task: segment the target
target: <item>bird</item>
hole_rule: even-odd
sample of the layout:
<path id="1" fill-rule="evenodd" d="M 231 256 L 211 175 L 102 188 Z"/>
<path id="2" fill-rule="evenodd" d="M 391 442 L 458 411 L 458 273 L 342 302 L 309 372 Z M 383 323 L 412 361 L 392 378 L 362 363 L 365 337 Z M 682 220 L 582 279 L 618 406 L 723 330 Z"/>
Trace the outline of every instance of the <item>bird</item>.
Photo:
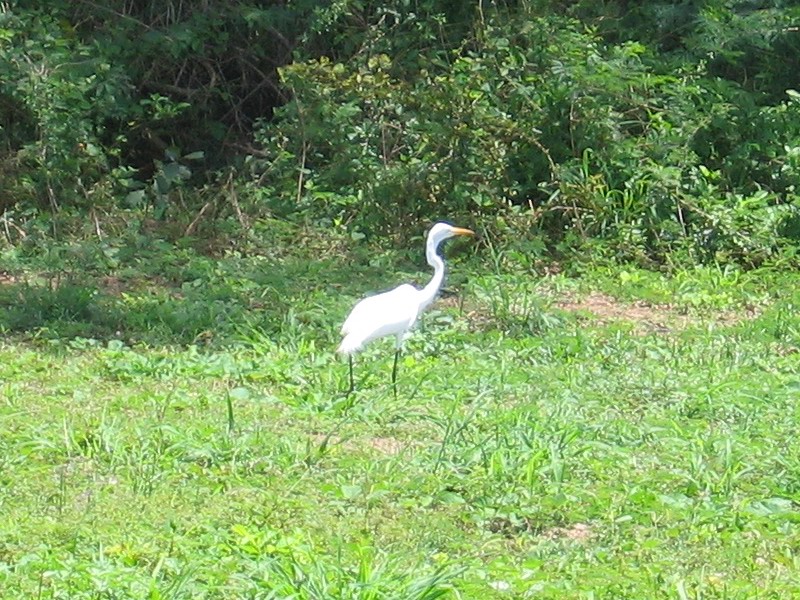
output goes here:
<path id="1" fill-rule="evenodd" d="M 431 227 L 426 239 L 426 256 L 428 264 L 435 270 L 431 281 L 421 289 L 409 284 L 403 284 L 391 290 L 364 298 L 355 305 L 341 328 L 342 340 L 336 351 L 348 357 L 349 369 L 349 387 L 346 396 L 354 390 L 353 367 L 353 355 L 362 349 L 370 341 L 387 336 L 394 335 L 396 339 L 395 353 L 392 374 L 392 382 L 395 398 L 397 394 L 396 382 L 398 361 L 404 342 L 421 313 L 434 301 L 443 283 L 445 272 L 445 264 L 443 259 L 438 253 L 438 247 L 445 240 L 455 236 L 475 236 L 472 230 L 454 226 L 444 222 L 438 222 Z"/>

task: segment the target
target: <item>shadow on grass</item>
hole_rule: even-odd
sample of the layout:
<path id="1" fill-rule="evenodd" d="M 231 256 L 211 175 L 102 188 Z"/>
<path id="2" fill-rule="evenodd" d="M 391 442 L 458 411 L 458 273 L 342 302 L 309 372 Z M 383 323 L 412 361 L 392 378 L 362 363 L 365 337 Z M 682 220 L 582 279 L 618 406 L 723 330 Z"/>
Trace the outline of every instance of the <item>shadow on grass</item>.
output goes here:
<path id="1" fill-rule="evenodd" d="M 288 329 L 302 329 L 304 336 L 331 341 L 354 299 L 367 290 L 386 283 L 387 276 L 360 257 L 342 251 L 320 252 L 318 248 L 300 248 L 297 253 L 282 256 L 257 254 L 245 257 L 234 255 L 216 258 L 161 246 L 158 253 L 136 253 L 136 259 L 109 265 L 100 261 L 84 261 L 82 265 L 67 264 L 46 270 L 21 263 L 13 274 L 0 272 L 0 331 L 25 337 L 51 339 L 92 338 L 102 341 L 117 339 L 129 344 L 170 345 L 199 344 L 221 346 L 240 339 L 242 330 L 255 329 L 262 335 L 278 338 Z"/>
<path id="2" fill-rule="evenodd" d="M 0 326 L 10 332 L 49 338 L 67 338 L 82 337 L 100 339 L 123 339 L 129 342 L 166 343 L 184 344 L 197 341 L 204 333 L 228 329 L 228 315 L 232 318 L 243 313 L 239 300 L 233 296 L 226 301 L 206 299 L 199 295 L 181 299 L 169 290 L 150 291 L 140 294 L 127 292 L 121 295 L 107 292 L 98 282 L 67 280 L 55 287 L 25 284 L 7 285 L 0 287 L 0 306 L 4 309 L 0 319 Z"/>

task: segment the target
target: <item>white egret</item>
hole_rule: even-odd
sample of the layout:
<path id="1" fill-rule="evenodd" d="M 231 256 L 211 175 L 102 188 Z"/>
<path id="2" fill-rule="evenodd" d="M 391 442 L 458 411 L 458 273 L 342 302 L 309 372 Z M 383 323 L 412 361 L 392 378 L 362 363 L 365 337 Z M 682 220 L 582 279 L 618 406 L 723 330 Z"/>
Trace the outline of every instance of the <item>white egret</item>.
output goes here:
<path id="1" fill-rule="evenodd" d="M 350 383 L 348 394 L 354 390 L 353 367 L 353 354 L 360 350 L 369 342 L 375 339 L 391 335 L 396 336 L 396 348 L 392 373 L 392 383 L 396 397 L 396 380 L 398 360 L 403 344 L 419 316 L 434 300 L 443 283 L 445 272 L 445 263 L 437 251 L 441 242 L 451 237 L 459 235 L 474 235 L 473 231 L 441 222 L 435 224 L 428 233 L 426 245 L 426 256 L 428 264 L 434 268 L 434 274 L 430 282 L 420 290 L 409 284 L 403 284 L 389 291 L 365 298 L 356 304 L 342 326 L 341 332 L 344 336 L 337 351 L 348 356 Z"/>

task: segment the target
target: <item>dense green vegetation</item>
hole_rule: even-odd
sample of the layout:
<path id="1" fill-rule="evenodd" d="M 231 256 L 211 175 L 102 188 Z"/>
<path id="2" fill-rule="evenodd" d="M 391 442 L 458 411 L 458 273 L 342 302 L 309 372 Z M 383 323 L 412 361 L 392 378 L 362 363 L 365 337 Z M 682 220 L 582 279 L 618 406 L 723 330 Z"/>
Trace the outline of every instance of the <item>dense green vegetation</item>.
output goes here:
<path id="1" fill-rule="evenodd" d="M 8 0 L 0 12 L 0 598 L 295 598 L 299 599 L 570 598 L 785 599 L 800 590 L 800 511 L 798 248 L 800 224 L 800 4 L 787 0 L 686 0 L 667 2 L 572 0 L 295 0 Z M 373 344 L 357 360 L 357 392 L 346 397 L 347 365 L 334 355 L 340 324 L 358 297 L 404 281 L 425 281 L 422 232 L 438 218 L 479 230 L 479 240 L 450 242 L 448 288 L 422 321 L 402 357 L 398 397 L 392 395 L 390 342 Z"/>
<path id="2" fill-rule="evenodd" d="M 177 229 L 194 235 L 228 219 L 238 228 L 263 215 L 306 220 L 368 235 L 403 226 L 413 231 L 434 217 L 483 217 L 487 226 L 501 229 L 509 217 L 562 252 L 585 247 L 627 260 L 662 263 L 671 255 L 693 262 L 734 261 L 750 266 L 793 256 L 800 229 L 796 203 L 800 165 L 800 6 L 787 0 L 686 0 L 677 2 L 511 1 L 454 3 L 441 0 L 294 2 L 259 0 L 125 3 L 55 0 L 6 3 L 0 17 L 0 126 L 4 135 L 0 160 L 7 237 L 17 237 L 37 214 L 52 220 L 87 211 L 97 222 L 134 211 L 183 226 Z"/>

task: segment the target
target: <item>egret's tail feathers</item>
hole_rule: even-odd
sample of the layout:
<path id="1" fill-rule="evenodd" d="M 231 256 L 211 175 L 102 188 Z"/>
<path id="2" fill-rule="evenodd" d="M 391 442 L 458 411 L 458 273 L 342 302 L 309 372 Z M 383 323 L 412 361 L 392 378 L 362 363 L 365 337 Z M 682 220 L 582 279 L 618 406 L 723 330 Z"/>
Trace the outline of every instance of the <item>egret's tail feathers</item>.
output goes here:
<path id="1" fill-rule="evenodd" d="M 338 347 L 337 352 L 347 355 L 353 354 L 362 348 L 364 341 L 362 336 L 351 333 L 351 334 L 346 335 Z"/>

